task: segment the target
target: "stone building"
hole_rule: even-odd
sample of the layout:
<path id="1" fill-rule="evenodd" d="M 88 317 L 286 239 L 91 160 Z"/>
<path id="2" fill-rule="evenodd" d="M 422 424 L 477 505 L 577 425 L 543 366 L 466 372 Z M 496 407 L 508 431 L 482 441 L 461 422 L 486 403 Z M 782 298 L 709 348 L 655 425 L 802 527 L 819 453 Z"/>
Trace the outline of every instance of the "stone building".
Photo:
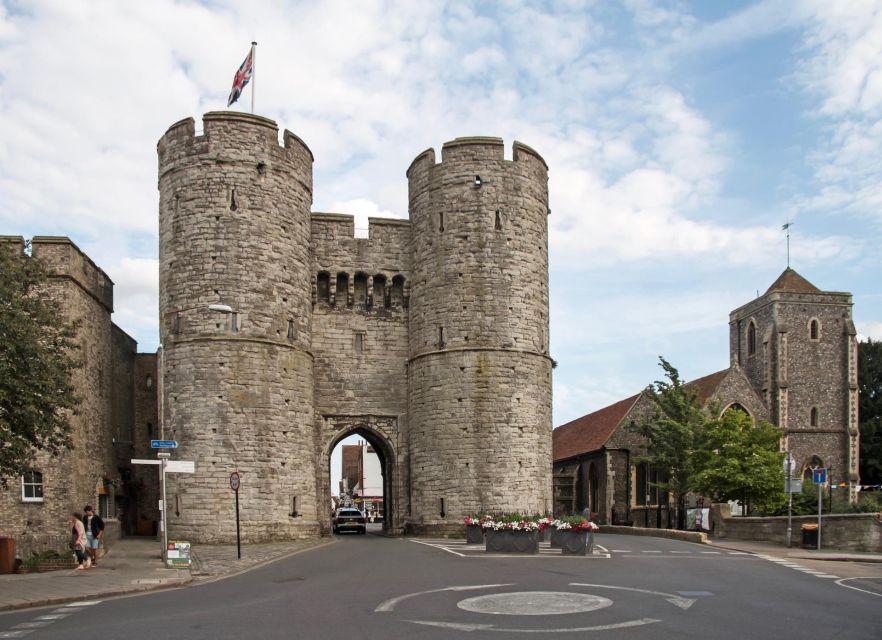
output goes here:
<path id="1" fill-rule="evenodd" d="M 160 310 L 162 409 L 159 433 L 180 443 L 174 457 L 195 461 L 197 473 L 168 477 L 169 533 L 196 541 L 230 540 L 235 534 L 229 474 L 239 471 L 242 535 L 248 541 L 316 535 L 329 530 L 330 451 L 344 438 L 357 433 L 375 449 L 384 467 L 384 526 L 391 531 L 438 531 L 458 529 L 464 515 L 488 509 L 541 512 L 551 509 L 551 359 L 548 353 L 547 165 L 535 151 L 516 141 L 509 161 L 499 138 L 460 138 L 443 145 L 440 164 L 431 148 L 418 156 L 407 170 L 410 220 L 371 219 L 368 238 L 355 238 L 352 216 L 311 212 L 313 155 L 302 140 L 286 130 L 280 145 L 275 122 L 243 113 L 206 113 L 199 136 L 192 118 L 178 122 L 159 140 Z"/>
<path id="2" fill-rule="evenodd" d="M 138 406 L 151 403 L 155 414 L 156 400 L 137 400 L 133 385 L 138 371 L 151 368 L 153 356 L 137 354 L 135 341 L 111 321 L 113 306 L 113 282 L 97 265 L 66 237 L 35 237 L 31 242 L 31 259 L 40 261 L 48 272 L 47 296 L 67 321 L 80 321 L 77 339 L 82 366 L 73 377 L 75 392 L 80 399 L 78 409 L 71 419 L 73 448 L 54 458 L 44 453 L 38 456 L 32 472 L 12 482 L 6 491 L 0 490 L 0 509 L 3 533 L 14 535 L 26 548 L 30 542 L 39 547 L 48 539 L 68 536 L 67 517 L 90 502 L 115 530 L 118 516 L 126 523 L 137 517 L 137 504 L 130 467 L 134 443 L 138 440 L 134 425 L 140 420 Z M 4 235 L 0 241 L 8 249 L 24 251 L 24 238 Z"/>
<path id="3" fill-rule="evenodd" d="M 832 482 L 848 484 L 853 500 L 858 482 L 857 351 L 856 332 L 851 317 L 852 299 L 849 293 L 823 292 L 788 267 L 762 296 L 730 312 L 730 368 L 688 383 L 706 407 L 740 408 L 756 419 L 765 419 L 781 428 L 781 447 L 795 457 L 797 471 L 804 473 L 816 466 L 827 466 Z M 602 523 L 666 526 L 668 497 L 652 485 L 664 471 L 636 461 L 643 439 L 628 428 L 650 412 L 650 400 L 642 392 L 554 429 L 553 435 L 555 513 L 576 513 L 587 507 L 597 514 Z"/>

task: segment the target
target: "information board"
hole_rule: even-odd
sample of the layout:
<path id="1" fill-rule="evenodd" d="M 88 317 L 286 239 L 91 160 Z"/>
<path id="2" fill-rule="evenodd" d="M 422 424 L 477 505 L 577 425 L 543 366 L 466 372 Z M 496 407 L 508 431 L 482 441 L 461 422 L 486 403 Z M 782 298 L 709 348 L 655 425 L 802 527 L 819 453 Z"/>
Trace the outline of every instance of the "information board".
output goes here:
<path id="1" fill-rule="evenodd" d="M 169 568 L 178 568 L 189 569 L 191 564 L 190 552 L 191 544 L 186 541 L 175 541 L 169 540 L 166 553 L 166 563 Z"/>

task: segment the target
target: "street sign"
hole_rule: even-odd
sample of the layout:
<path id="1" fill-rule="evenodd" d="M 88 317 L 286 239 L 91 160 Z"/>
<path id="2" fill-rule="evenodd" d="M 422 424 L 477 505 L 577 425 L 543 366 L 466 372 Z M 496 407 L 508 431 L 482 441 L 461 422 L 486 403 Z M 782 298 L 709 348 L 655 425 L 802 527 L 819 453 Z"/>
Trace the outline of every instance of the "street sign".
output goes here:
<path id="1" fill-rule="evenodd" d="M 195 473 L 195 461 L 169 460 L 166 464 L 165 472 L 176 473 Z"/>
<path id="2" fill-rule="evenodd" d="M 175 440 L 151 440 L 151 448 L 156 449 L 165 449 L 170 448 L 172 449 L 177 448 L 178 444 Z"/>
<path id="3" fill-rule="evenodd" d="M 802 480 L 793 478 L 788 483 L 784 483 L 787 485 L 787 492 L 793 494 L 802 494 Z"/>
<path id="4" fill-rule="evenodd" d="M 240 477 L 238 473 L 234 472 L 230 476 L 230 486 L 232 490 L 238 492 L 240 485 Z"/>
<path id="5" fill-rule="evenodd" d="M 817 485 L 822 484 L 826 484 L 827 480 L 827 469 L 822 467 L 817 468 L 813 469 L 813 483 Z"/>

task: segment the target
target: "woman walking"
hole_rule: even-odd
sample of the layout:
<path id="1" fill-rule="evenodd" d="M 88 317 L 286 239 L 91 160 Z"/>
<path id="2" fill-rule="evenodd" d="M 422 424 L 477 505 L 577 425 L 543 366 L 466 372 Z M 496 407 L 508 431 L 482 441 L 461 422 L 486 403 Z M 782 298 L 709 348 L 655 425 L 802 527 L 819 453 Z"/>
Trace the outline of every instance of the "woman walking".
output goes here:
<path id="1" fill-rule="evenodd" d="M 69 523 L 71 526 L 71 541 L 70 545 L 76 557 L 78 564 L 75 570 L 83 570 L 88 569 L 91 565 L 91 560 L 86 553 L 86 535 L 85 528 L 82 521 L 82 514 L 75 512 L 69 517 Z"/>

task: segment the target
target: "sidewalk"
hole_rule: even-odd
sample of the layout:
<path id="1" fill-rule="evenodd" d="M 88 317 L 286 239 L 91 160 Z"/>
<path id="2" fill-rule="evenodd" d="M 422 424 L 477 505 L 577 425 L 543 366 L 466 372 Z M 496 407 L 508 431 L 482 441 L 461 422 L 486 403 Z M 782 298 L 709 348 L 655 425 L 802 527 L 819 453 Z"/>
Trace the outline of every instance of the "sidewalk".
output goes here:
<path id="1" fill-rule="evenodd" d="M 327 539 L 246 545 L 242 546 L 242 559 L 237 559 L 236 545 L 194 545 L 191 551 L 192 563 L 190 570 L 165 568 L 160 557 L 160 542 L 150 538 L 124 538 L 114 542 L 106 555 L 100 559 L 99 566 L 83 571 L 52 571 L 43 573 L 0 575 L 0 611 L 58 604 L 75 601 L 109 597 L 164 588 L 178 588 L 185 585 L 215 580 L 238 574 L 313 547 L 329 544 L 331 540 Z"/>
<path id="2" fill-rule="evenodd" d="M 758 541 L 748 541 L 723 538 L 709 538 L 708 544 L 717 547 L 755 554 L 770 555 L 800 559 L 809 559 L 821 561 L 838 561 L 882 563 L 882 553 L 847 551 L 840 551 L 829 549 L 815 550 L 794 546 L 790 548 L 780 544 Z"/>

